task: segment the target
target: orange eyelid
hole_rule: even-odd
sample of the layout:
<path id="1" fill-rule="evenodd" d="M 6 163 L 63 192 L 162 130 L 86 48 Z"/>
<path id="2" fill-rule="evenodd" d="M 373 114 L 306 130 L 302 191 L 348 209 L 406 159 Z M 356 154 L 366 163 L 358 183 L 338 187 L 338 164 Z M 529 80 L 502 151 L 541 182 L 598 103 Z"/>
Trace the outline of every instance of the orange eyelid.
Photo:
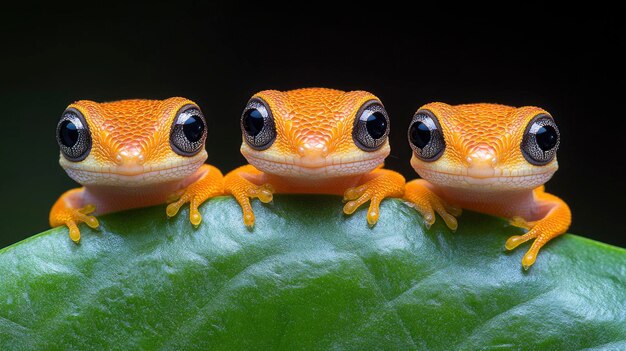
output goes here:
<path id="1" fill-rule="evenodd" d="M 167 159 L 177 157 L 171 149 L 169 139 L 172 122 L 181 108 L 187 105 L 198 106 L 193 101 L 180 97 L 173 97 L 163 100 L 148 100 L 134 99 L 100 103 L 88 100 L 81 100 L 69 105 L 68 108 L 75 108 L 83 115 L 90 129 L 93 144 L 90 156 L 97 164 L 118 164 L 131 155 L 136 155 L 139 163 L 146 164 L 153 164 L 163 162 Z"/>

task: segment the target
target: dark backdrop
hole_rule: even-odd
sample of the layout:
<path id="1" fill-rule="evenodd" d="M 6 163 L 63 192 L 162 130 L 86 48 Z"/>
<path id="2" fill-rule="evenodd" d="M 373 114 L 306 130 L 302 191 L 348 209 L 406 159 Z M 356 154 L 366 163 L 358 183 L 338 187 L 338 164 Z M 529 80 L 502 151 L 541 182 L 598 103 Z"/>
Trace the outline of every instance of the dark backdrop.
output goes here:
<path id="1" fill-rule="evenodd" d="M 413 112 L 422 104 L 436 100 L 450 103 L 491 102 L 513 105 L 538 105 L 553 113 L 563 134 L 559 157 L 560 169 L 546 188 L 565 199 L 572 207 L 574 219 L 570 232 L 626 247 L 622 223 L 624 196 L 624 130 L 618 126 L 623 112 L 624 91 L 623 58 L 619 53 L 624 50 L 623 8 L 550 9 L 513 3 L 510 9 L 440 7 L 387 14 L 377 8 L 354 7 L 352 11 L 339 13 L 333 8 L 306 3 L 309 12 L 296 15 L 260 10 L 263 6 L 223 6 L 177 2 L 169 5 L 125 5 L 107 4 L 99 8 L 53 4 L 48 8 L 3 8 L 0 99 L 2 111 L 1 154 L 1 193 L 0 248 L 48 228 L 47 217 L 50 206 L 63 191 L 76 186 L 58 165 L 58 150 L 54 135 L 56 123 L 66 105 L 78 99 L 105 101 L 128 98 L 163 98 L 182 95 L 197 102 L 212 123 L 207 146 L 210 162 L 226 172 L 246 161 L 239 153 L 240 135 L 238 120 L 247 99 L 258 90 L 322 86 L 346 90 L 361 89 L 375 93 L 386 106 L 392 120 L 392 154 L 386 165 L 412 178 L 416 175 L 409 165 L 410 149 L 406 141 L 406 129 Z"/>

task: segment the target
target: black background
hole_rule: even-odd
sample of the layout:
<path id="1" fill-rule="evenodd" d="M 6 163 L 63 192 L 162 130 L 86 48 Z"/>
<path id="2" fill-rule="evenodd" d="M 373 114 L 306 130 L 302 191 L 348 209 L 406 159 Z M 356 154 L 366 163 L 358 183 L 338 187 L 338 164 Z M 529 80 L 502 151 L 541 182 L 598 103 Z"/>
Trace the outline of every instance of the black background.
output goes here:
<path id="1" fill-rule="evenodd" d="M 176 2 L 171 4 L 105 4 L 98 8 L 52 4 L 46 7 L 3 8 L 0 99 L 3 116 L 0 137 L 2 195 L 1 199 L 0 248 L 46 229 L 49 208 L 62 192 L 76 185 L 58 165 L 58 149 L 54 135 L 56 123 L 67 104 L 79 99 L 106 101 L 129 98 L 159 99 L 182 95 L 197 102 L 211 122 L 207 147 L 210 163 L 226 171 L 246 162 L 239 152 L 240 143 L 239 116 L 249 96 L 260 90 L 320 86 L 348 90 L 370 90 L 384 102 L 392 120 L 392 154 L 386 165 L 412 179 L 416 176 L 409 164 L 411 152 L 406 140 L 406 128 L 415 109 L 430 101 L 442 101 L 450 103 L 494 102 L 516 106 L 537 105 L 550 111 L 561 129 L 562 143 L 558 155 L 560 169 L 546 188 L 565 199 L 573 210 L 574 220 L 570 232 L 626 247 L 622 223 L 624 196 L 624 130 L 620 126 L 624 109 L 624 43 L 623 8 L 550 8 L 522 3 L 509 3 L 509 8 L 440 6 L 387 13 L 378 8 L 355 5 L 349 10 L 338 12 L 336 7 L 302 2 L 306 9 L 293 13 L 276 12 L 259 2 L 252 6 Z"/>

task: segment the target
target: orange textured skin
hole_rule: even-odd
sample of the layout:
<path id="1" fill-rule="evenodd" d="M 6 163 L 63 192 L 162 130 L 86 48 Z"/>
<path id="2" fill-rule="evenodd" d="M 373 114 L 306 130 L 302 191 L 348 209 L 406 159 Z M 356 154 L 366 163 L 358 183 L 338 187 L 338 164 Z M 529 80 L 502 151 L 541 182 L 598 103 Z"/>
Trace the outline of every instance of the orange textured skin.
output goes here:
<path id="1" fill-rule="evenodd" d="M 318 88 L 309 88 L 283 92 L 271 90 L 258 93 L 253 97 L 262 99 L 268 104 L 274 118 L 277 138 L 269 148 L 261 151 L 253 149 L 243 141 L 241 151 L 251 164 L 234 170 L 225 176 L 225 191 L 235 197 L 242 207 L 244 223 L 251 227 L 254 223 L 254 215 L 249 202 L 249 198 L 257 198 L 264 203 L 272 200 L 272 193 L 299 193 L 344 195 L 344 212 L 351 215 L 361 204 L 371 201 L 366 220 L 373 226 L 379 218 L 379 203 L 386 197 L 402 197 L 405 180 L 400 174 L 380 168 L 389 152 L 388 140 L 378 151 L 366 152 L 355 146 L 352 134 L 356 114 L 366 101 L 379 100 L 370 93 L 363 91 L 346 92 L 337 90 Z"/>
<path id="2" fill-rule="evenodd" d="M 571 212 L 566 203 L 554 195 L 545 193 L 543 184 L 549 180 L 559 166 L 555 158 L 546 165 L 539 166 L 529 163 L 522 154 L 520 145 L 527 125 L 537 114 L 548 114 L 545 110 L 535 107 L 513 107 L 483 103 L 452 106 L 442 103 L 430 103 L 420 108 L 434 114 L 439 121 L 446 145 L 441 158 L 431 162 L 423 161 L 414 155 L 410 163 L 422 178 L 406 183 L 405 197 L 424 217 L 429 227 L 435 220 L 434 212 L 440 214 L 448 226 L 454 230 L 457 226 L 456 216 L 461 214 L 460 207 L 507 218 L 512 224 L 530 230 L 524 235 L 509 238 L 505 246 L 509 251 L 531 239 L 535 240 L 521 262 L 525 270 L 535 262 L 540 248 L 553 238 L 565 232 L 571 223 Z"/>
<path id="3" fill-rule="evenodd" d="M 346 93 L 342 91 L 327 89 L 299 89 L 285 92 L 275 91 L 263 91 L 255 95 L 268 103 L 275 116 L 277 134 L 280 135 L 273 146 L 275 152 L 282 155 L 298 154 L 302 152 L 300 148 L 307 143 L 321 143 L 327 148 L 326 155 L 330 155 L 334 153 L 346 153 L 355 149 L 352 136 L 353 119 L 357 109 L 368 100 L 377 100 L 376 96 L 364 91 L 355 91 Z"/>
<path id="4" fill-rule="evenodd" d="M 73 179 L 82 184 L 82 188 L 73 189 L 63 194 L 52 207 L 49 218 L 51 227 L 67 225 L 70 230 L 70 238 L 77 243 L 80 239 L 80 232 L 76 224 L 83 222 L 93 228 L 98 228 L 98 220 L 93 216 L 122 210 L 172 202 L 167 208 L 167 216 L 174 216 L 185 202 L 190 202 L 190 221 L 197 226 L 202 221 L 197 207 L 209 198 L 223 194 L 223 176 L 217 168 L 203 163 L 208 158 L 204 148 L 196 155 L 188 157 L 179 155 L 173 151 L 170 142 L 171 128 L 179 110 L 186 105 L 197 107 L 193 101 L 178 96 L 164 100 L 126 100 L 104 103 L 82 100 L 67 106 L 77 110 L 82 114 L 89 128 L 92 144 L 90 152 L 84 160 L 76 162 L 70 161 L 61 154 L 59 163 Z"/>
<path id="5" fill-rule="evenodd" d="M 126 100 L 104 103 L 98 103 L 90 101 L 79 101 L 69 106 L 77 109 L 90 118 L 90 127 L 94 141 L 91 153 L 96 161 L 101 164 L 118 164 L 117 155 L 125 150 L 140 150 L 144 156 L 146 163 L 154 162 L 159 163 L 170 155 L 169 139 L 171 120 L 174 113 L 183 106 L 194 103 L 184 98 L 172 98 L 164 101 L 152 100 Z"/>

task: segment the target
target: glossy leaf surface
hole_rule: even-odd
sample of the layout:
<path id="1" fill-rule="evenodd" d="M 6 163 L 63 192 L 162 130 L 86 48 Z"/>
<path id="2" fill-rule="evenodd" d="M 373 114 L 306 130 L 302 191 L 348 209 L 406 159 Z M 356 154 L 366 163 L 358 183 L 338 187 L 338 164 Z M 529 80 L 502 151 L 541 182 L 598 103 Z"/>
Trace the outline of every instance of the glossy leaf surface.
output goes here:
<path id="1" fill-rule="evenodd" d="M 536 350 L 626 349 L 626 251 L 570 234 L 554 240 L 542 250 L 536 264 L 525 273 L 520 266 L 527 244 L 508 254 L 503 248 L 506 238 L 523 230 L 509 226 L 504 220 L 468 212 L 461 215 L 459 230 L 452 234 L 438 218 L 434 226 L 426 231 L 417 212 L 400 201 L 388 200 L 382 204 L 380 221 L 373 229 L 367 226 L 364 209 L 345 217 L 338 197 L 277 196 L 270 206 L 254 202 L 257 223 L 252 232 L 244 227 L 239 206 L 230 198 L 213 199 L 201 207 L 204 223 L 196 230 L 190 225 L 186 209 L 169 221 L 162 206 L 102 216 L 100 231 L 81 226 L 82 240 L 78 246 L 69 239 L 65 228 L 54 229 L 35 236 L 0 251 L 0 350 L 65 349 L 153 349 L 174 350 L 189 349 L 226 350 L 249 349 L 288 350 L 463 350 L 494 349 Z"/>

